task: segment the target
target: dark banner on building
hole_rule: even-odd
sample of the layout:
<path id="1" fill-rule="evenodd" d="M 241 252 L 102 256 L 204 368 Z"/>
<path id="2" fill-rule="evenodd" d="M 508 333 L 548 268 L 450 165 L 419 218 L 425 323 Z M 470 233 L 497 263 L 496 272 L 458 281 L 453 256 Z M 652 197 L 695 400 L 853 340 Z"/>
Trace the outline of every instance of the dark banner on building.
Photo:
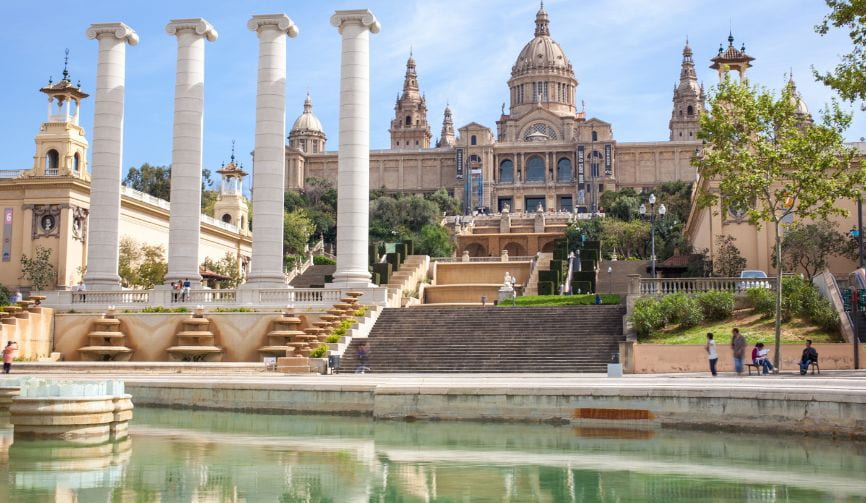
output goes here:
<path id="1" fill-rule="evenodd" d="M 11 245 L 12 237 L 13 215 L 13 208 L 5 208 L 4 213 L 3 240 L 3 248 L 2 261 L 7 262 L 11 261 Z"/>
<path id="2" fill-rule="evenodd" d="M 584 181 L 584 165 L 585 161 L 584 146 L 578 146 L 577 150 L 578 182 L 582 184 Z"/>
<path id="3" fill-rule="evenodd" d="M 456 179 L 464 179 L 464 166 L 463 168 L 464 160 L 464 148 L 456 148 L 456 157 L 455 155 L 456 163 Z"/>
<path id="4" fill-rule="evenodd" d="M 605 174 L 608 176 L 612 175 L 612 145 L 606 143 L 604 152 L 605 160 Z"/>

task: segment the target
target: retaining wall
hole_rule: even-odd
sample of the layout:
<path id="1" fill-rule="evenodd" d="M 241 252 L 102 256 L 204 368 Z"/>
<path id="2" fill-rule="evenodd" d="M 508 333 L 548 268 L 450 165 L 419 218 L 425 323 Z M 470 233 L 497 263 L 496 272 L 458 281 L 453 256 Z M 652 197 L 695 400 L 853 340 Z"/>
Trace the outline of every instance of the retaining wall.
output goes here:
<path id="1" fill-rule="evenodd" d="M 5 347 L 8 340 L 17 341 L 18 351 L 14 357 L 26 360 L 35 360 L 41 357 L 48 357 L 52 350 L 52 343 L 54 310 L 46 307 L 35 307 L 18 314 L 16 317 L 6 319 L 0 326 L 0 348 Z"/>

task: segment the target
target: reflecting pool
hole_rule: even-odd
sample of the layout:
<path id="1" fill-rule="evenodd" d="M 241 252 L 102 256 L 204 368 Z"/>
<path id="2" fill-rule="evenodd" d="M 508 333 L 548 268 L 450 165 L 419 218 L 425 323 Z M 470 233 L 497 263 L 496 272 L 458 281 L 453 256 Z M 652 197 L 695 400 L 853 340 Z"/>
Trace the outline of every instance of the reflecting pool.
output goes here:
<path id="1" fill-rule="evenodd" d="M 648 431 L 560 426 L 435 422 L 422 423 L 382 422 L 356 417 L 264 415 L 137 408 L 127 441 L 99 446 L 80 447 L 34 442 L 12 442 L 12 430 L 0 428 L 0 501 L 159 502 L 189 501 L 370 502 L 619 502 L 641 501 L 684 502 L 707 501 L 866 501 L 866 443 L 818 438 L 664 430 Z"/>

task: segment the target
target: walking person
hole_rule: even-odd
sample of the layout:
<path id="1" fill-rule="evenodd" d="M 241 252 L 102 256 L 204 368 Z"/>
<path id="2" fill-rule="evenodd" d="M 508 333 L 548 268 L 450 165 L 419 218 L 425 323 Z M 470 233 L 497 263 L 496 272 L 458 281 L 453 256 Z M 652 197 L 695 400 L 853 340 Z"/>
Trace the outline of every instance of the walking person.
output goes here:
<path id="1" fill-rule="evenodd" d="M 744 360 L 746 348 L 746 341 L 744 336 L 740 334 L 739 328 L 733 328 L 732 333 L 731 348 L 732 346 L 733 357 L 735 370 L 738 376 L 743 375 L 744 369 Z"/>
<path id="2" fill-rule="evenodd" d="M 11 366 L 14 358 L 14 354 L 18 349 L 18 344 L 14 341 L 8 341 L 5 347 L 2 352 L 3 356 L 3 374 L 9 374 L 11 370 Z"/>
<path id="3" fill-rule="evenodd" d="M 358 361 L 358 365 L 355 370 L 356 375 L 358 373 L 363 374 L 370 369 L 367 364 L 368 363 L 370 351 L 367 342 L 361 342 L 357 350 L 356 354 Z"/>
<path id="4" fill-rule="evenodd" d="M 21 302 L 23 299 L 23 294 L 19 291 L 21 290 L 16 290 L 16 291 L 13 297 L 13 304 L 16 303 Z"/>
<path id="5" fill-rule="evenodd" d="M 717 376 L 717 371 L 716 367 L 718 359 L 716 344 L 714 340 L 714 336 L 711 332 L 706 334 L 707 341 L 705 349 L 707 352 L 710 370 L 713 377 Z"/>

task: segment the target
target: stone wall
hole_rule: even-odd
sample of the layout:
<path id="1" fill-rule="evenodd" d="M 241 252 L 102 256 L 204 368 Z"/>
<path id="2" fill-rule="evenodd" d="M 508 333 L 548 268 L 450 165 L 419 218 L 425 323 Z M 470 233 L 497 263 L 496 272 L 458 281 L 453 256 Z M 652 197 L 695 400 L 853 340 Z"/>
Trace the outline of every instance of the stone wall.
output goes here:
<path id="1" fill-rule="evenodd" d="M 52 342 L 54 309 L 39 307 L 7 320 L 0 324 L 0 347 L 5 347 L 8 340 L 17 342 L 18 350 L 14 357 L 24 360 L 32 360 L 49 356 L 52 350 Z"/>
<path id="2" fill-rule="evenodd" d="M 709 372 L 707 354 L 703 345 L 671 345 L 633 344 L 634 373 L 650 374 L 654 373 Z M 849 344 L 820 343 L 814 345 L 819 355 L 819 363 L 821 370 L 853 369 L 853 346 Z M 804 346 L 799 344 L 782 345 L 782 370 L 788 371 L 797 369 Z M 718 347 L 719 360 L 717 364 L 718 372 L 734 372 L 733 357 L 729 346 L 723 344 Z M 860 358 L 861 368 L 866 367 L 866 348 L 860 345 Z M 766 345 L 770 355 L 774 353 L 774 345 Z M 749 361 L 752 347 L 748 347 L 746 356 Z"/>
<path id="3" fill-rule="evenodd" d="M 215 345 L 224 349 L 222 362 L 258 362 L 262 359 L 257 349 L 266 344 L 266 333 L 272 329 L 272 321 L 281 313 L 206 313 L 206 317 L 211 320 L 210 329 L 215 335 Z M 184 318 L 190 317 L 192 313 L 129 313 L 116 315 L 122 321 L 119 330 L 126 334 L 125 344 L 134 351 L 130 361 L 170 361 L 166 348 L 176 345 L 176 335 Z M 93 329 L 92 322 L 101 316 L 96 314 L 64 314 L 55 315 L 55 332 L 54 351 L 60 352 L 67 361 L 80 361 L 79 348 L 88 345 L 87 334 Z M 302 321 L 301 328 L 311 326 L 321 313 L 306 312 L 298 314 Z"/>
<path id="4" fill-rule="evenodd" d="M 517 278 L 517 283 L 525 283 L 529 275 L 530 262 L 459 262 L 455 263 L 435 263 L 434 276 L 434 285 L 463 284 L 493 284 L 502 285 L 506 272 Z"/>

